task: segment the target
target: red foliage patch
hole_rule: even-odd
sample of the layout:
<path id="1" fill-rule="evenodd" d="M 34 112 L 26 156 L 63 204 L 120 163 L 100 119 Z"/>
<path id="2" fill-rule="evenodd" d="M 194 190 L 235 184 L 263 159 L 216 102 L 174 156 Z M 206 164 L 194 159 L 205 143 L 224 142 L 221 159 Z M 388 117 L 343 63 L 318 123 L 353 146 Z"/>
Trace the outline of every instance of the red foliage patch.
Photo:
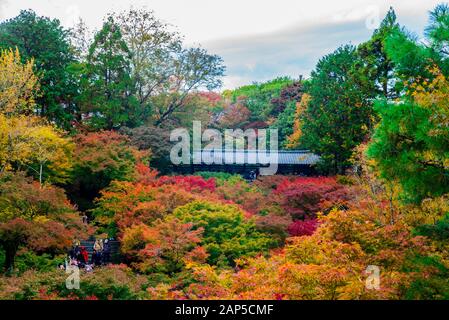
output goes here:
<path id="1" fill-rule="evenodd" d="M 162 176 L 158 181 L 158 185 L 171 184 L 178 186 L 190 192 L 199 192 L 206 191 L 214 192 L 216 187 L 216 183 L 214 178 L 210 178 L 206 180 L 204 178 L 197 176 Z"/>
<path id="2" fill-rule="evenodd" d="M 305 221 L 299 220 L 294 222 L 288 227 L 288 231 L 291 236 L 308 236 L 313 234 L 317 228 L 318 224 L 318 223 L 317 219 L 312 219 L 308 220 L 303 220 Z"/>
<path id="3" fill-rule="evenodd" d="M 316 213 L 327 210 L 332 207 L 344 205 L 350 198 L 349 193 L 346 187 L 336 182 L 335 178 L 321 177 L 302 177 L 291 180 L 286 179 L 279 183 L 274 192 L 275 195 L 279 196 L 279 201 L 283 209 L 295 219 L 303 219 L 315 217 Z"/>

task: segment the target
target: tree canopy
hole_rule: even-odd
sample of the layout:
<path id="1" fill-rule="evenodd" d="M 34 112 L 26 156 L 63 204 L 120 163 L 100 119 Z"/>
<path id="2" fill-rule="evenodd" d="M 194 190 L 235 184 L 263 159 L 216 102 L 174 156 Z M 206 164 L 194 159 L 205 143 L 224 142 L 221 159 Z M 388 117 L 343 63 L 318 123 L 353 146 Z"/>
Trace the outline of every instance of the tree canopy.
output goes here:
<path id="1" fill-rule="evenodd" d="M 71 73 L 67 72 L 70 65 L 74 60 L 69 40 L 69 34 L 67 30 L 62 27 L 59 20 L 46 17 L 38 16 L 33 10 L 24 10 L 16 17 L 0 23 L 0 47 L 3 49 L 18 49 L 23 62 L 33 59 L 39 79 L 41 94 L 36 100 L 39 108 L 38 114 L 56 122 L 63 127 L 67 127 L 73 118 L 74 108 L 72 97 L 76 94 L 75 89 L 70 84 Z"/>

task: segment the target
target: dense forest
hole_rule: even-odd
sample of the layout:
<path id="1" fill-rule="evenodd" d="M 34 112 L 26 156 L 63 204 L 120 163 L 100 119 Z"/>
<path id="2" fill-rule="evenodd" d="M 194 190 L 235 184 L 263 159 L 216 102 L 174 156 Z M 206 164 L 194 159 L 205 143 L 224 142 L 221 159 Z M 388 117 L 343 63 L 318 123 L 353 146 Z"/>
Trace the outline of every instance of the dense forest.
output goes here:
<path id="1" fill-rule="evenodd" d="M 68 30 L 56 19 L 40 16 L 29 9 L 0 25 L 0 299 L 402 299 L 449 299 L 449 5 L 439 5 L 430 12 L 423 40 L 398 23 L 392 7 L 369 40 L 358 45 L 345 44 L 320 59 L 309 77 L 283 77 L 220 92 L 226 70 L 223 59 L 200 47 L 187 47 L 181 34 L 147 10 L 134 9 L 108 14 L 99 30 L 90 30 L 83 21 Z M 260 176 L 254 182 L 228 173 L 199 172 L 193 175 L 174 175 L 169 159 L 171 130 L 180 127 L 190 128 L 196 119 L 209 128 L 278 129 L 281 149 L 307 149 L 319 155 L 318 176 Z M 66 286 L 67 272 L 59 267 L 67 262 L 67 253 L 76 241 L 90 238 L 119 240 L 121 247 L 110 263 L 80 272 L 80 288 L 74 291 Z M 380 270 L 380 280 L 375 288 L 367 286 L 368 270 L 374 266 Z"/>

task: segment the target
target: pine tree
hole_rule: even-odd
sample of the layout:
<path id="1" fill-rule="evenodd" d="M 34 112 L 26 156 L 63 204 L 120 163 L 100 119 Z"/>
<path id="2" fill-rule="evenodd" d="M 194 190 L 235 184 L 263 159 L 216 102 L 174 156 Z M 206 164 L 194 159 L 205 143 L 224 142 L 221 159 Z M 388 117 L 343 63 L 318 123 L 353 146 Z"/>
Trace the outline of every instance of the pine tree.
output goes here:
<path id="1" fill-rule="evenodd" d="M 385 41 L 394 31 L 399 29 L 399 25 L 396 21 L 396 15 L 394 10 L 391 7 L 386 16 L 381 23 L 379 28 L 375 30 L 370 40 L 362 44 L 357 48 L 357 52 L 361 59 L 359 61 L 359 67 L 368 78 L 376 84 L 376 93 L 380 96 L 388 99 L 392 99 L 397 97 L 399 93 L 395 84 L 394 71 L 394 64 L 387 54 L 385 48 Z"/>
<path id="2" fill-rule="evenodd" d="M 82 82 L 84 91 L 82 95 L 81 105 L 84 112 L 87 112 L 90 125 L 97 128 L 108 129 L 116 128 L 125 124 L 129 118 L 132 111 L 134 101 L 130 71 L 130 61 L 131 55 L 129 49 L 124 41 L 119 27 L 114 21 L 112 17 L 108 17 L 101 30 L 95 35 L 95 39 L 89 50 L 86 68 L 86 75 Z"/>
<path id="3" fill-rule="evenodd" d="M 326 56 L 320 60 L 316 68 L 312 73 L 310 81 L 306 86 L 306 92 L 312 96 L 301 118 L 301 130 L 303 134 L 300 141 L 304 146 L 321 155 L 323 165 L 325 170 L 334 173 L 342 173 L 350 164 L 349 160 L 355 147 L 362 142 L 368 133 L 373 121 L 372 100 L 375 93 L 373 86 L 363 75 L 359 69 L 355 68 L 358 59 L 355 48 L 349 44 L 338 49 L 333 53 Z"/>

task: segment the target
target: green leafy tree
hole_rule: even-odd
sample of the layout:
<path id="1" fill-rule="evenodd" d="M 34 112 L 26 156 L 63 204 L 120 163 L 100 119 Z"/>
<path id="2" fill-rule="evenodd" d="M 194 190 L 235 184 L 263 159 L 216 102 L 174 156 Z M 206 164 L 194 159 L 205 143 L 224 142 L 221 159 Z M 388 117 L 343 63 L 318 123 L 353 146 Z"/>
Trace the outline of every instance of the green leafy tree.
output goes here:
<path id="1" fill-rule="evenodd" d="M 174 75 L 175 69 L 176 53 L 180 51 L 182 47 L 182 43 L 180 35 L 176 32 L 171 31 L 168 25 L 157 18 L 152 11 L 141 9 L 131 9 L 119 13 L 115 13 L 111 15 L 120 27 L 125 42 L 132 54 L 130 61 L 132 68 L 132 76 L 135 87 L 135 93 L 138 105 L 136 117 L 132 121 L 131 126 L 139 126 L 145 124 L 145 121 L 154 116 L 151 112 L 155 97 L 167 91 L 170 87 L 170 77 Z"/>
<path id="2" fill-rule="evenodd" d="M 446 58 L 449 56 L 449 4 L 439 4 L 430 12 L 429 23 L 425 30 L 425 34 L 430 44 L 432 49 L 440 54 Z"/>
<path id="3" fill-rule="evenodd" d="M 59 20 L 39 16 L 32 10 L 23 11 L 16 17 L 0 24 L 0 48 L 5 49 L 14 48 L 18 48 L 23 63 L 33 59 L 40 82 L 41 95 L 35 100 L 39 107 L 39 115 L 44 116 L 61 126 L 68 128 L 75 115 L 77 110 L 74 98 L 77 94 L 78 88 L 73 86 L 71 79 L 74 75 L 68 72 L 69 66 L 75 62 L 69 41 L 69 32 L 61 26 Z"/>
<path id="4" fill-rule="evenodd" d="M 404 29 L 392 31 L 392 33 L 385 42 L 385 48 L 387 55 L 393 62 L 395 66 L 395 76 L 398 81 L 397 84 L 397 88 L 402 94 L 406 94 L 405 89 L 406 84 L 415 82 L 422 78 L 431 78 L 432 75 L 428 71 L 429 64 L 436 63 L 440 64 L 440 58 L 433 51 L 426 47 L 419 44 L 415 36 L 409 33 Z"/>
<path id="5" fill-rule="evenodd" d="M 447 153 L 448 139 L 449 116 L 447 106 L 449 102 L 449 85 L 447 79 L 449 74 L 447 45 L 449 30 L 449 7 L 445 5 L 438 5 L 430 14 L 429 24 L 425 31 L 428 45 L 424 45 L 408 34 L 405 29 L 397 29 L 386 39 L 386 50 L 387 54 L 396 66 L 396 75 L 402 85 L 401 89 L 403 96 L 400 102 L 390 103 L 383 101 L 378 102 L 376 108 L 381 116 L 381 121 L 375 132 L 372 142 L 368 150 L 368 155 L 376 161 L 379 170 L 383 178 L 396 181 L 402 187 L 404 199 L 419 203 L 422 199 L 443 195 L 449 191 L 448 151 Z"/>
<path id="6" fill-rule="evenodd" d="M 278 129 L 278 137 L 282 147 L 285 145 L 287 137 L 293 134 L 293 130 L 295 119 L 296 106 L 297 102 L 289 102 L 283 112 L 279 114 L 279 115 L 272 127 Z"/>
<path id="7" fill-rule="evenodd" d="M 95 36 L 94 41 L 89 50 L 86 66 L 86 73 L 82 82 L 83 92 L 81 99 L 82 111 L 88 115 L 88 122 L 92 127 L 100 129 L 112 129 L 125 125 L 132 115 L 135 101 L 133 95 L 133 91 L 131 75 L 130 60 L 131 54 L 123 38 L 119 27 L 115 22 L 111 16 L 104 23 L 102 28 Z"/>
<path id="8" fill-rule="evenodd" d="M 382 120 L 375 133 L 368 154 L 377 161 L 378 167 L 382 173 L 382 177 L 386 179 L 397 179 L 405 191 L 408 198 L 418 202 L 424 198 L 431 196 L 437 196 L 449 191 L 449 170 L 444 165 L 444 155 L 447 151 L 442 150 L 447 142 L 443 137 L 430 134 L 434 129 L 429 119 L 432 115 L 431 111 L 412 102 L 407 102 L 399 104 L 389 104 L 385 102 L 377 104 L 377 109 L 381 116 Z M 434 161 L 429 158 L 429 153 L 440 150 L 440 157 Z"/>
<path id="9" fill-rule="evenodd" d="M 203 228 L 202 240 L 201 244 L 205 247 L 209 255 L 208 260 L 210 264 L 234 264 L 236 259 L 240 257 L 257 255 L 265 251 L 270 247 L 275 245 L 275 241 L 257 230 L 254 221 L 245 219 L 242 211 L 237 206 L 201 201 L 196 201 L 175 209 L 173 216 L 185 223 L 192 223 L 197 228 Z"/>
<path id="10" fill-rule="evenodd" d="M 378 102 L 377 107 L 382 119 L 374 134 L 373 140 L 367 153 L 375 160 L 383 178 L 397 180 L 401 186 L 408 200 L 419 202 L 425 198 L 443 195 L 449 191 L 449 153 L 447 148 L 449 139 L 449 112 L 447 106 L 449 102 L 449 84 L 445 76 L 435 71 L 434 79 L 426 88 L 420 85 L 412 86 L 413 98 L 406 97 L 401 103 Z"/>
<path id="11" fill-rule="evenodd" d="M 183 45 L 182 38 L 177 32 L 171 30 L 171 27 L 157 18 L 152 11 L 141 9 L 130 9 L 130 10 L 110 15 L 120 28 L 124 41 L 132 54 L 130 58 L 131 72 L 135 94 L 135 109 L 127 125 L 134 128 L 148 123 L 160 126 L 163 122 L 164 126 L 174 118 L 176 113 L 185 110 L 191 100 L 191 93 L 206 88 L 210 90 L 219 88 L 222 84 L 221 79 L 225 69 L 219 56 L 209 54 L 206 50 L 198 47 L 187 48 Z"/>
<path id="12" fill-rule="evenodd" d="M 379 28 L 375 30 L 370 40 L 357 47 L 357 52 L 361 59 L 358 60 L 359 65 L 358 67 L 362 69 L 363 73 L 367 75 L 369 79 L 375 83 L 376 87 L 376 92 L 379 96 L 391 99 L 398 97 L 399 93 L 396 84 L 394 71 L 394 64 L 387 54 L 385 47 L 385 43 L 388 37 L 395 31 L 399 30 L 399 25 L 397 22 L 396 13 L 391 7 L 386 16 L 381 23 Z"/>
<path id="13" fill-rule="evenodd" d="M 210 90 L 219 88 L 222 84 L 221 77 L 223 76 L 225 69 L 222 58 L 216 55 L 212 55 L 202 48 L 190 48 L 180 50 L 176 55 L 174 73 L 170 76 L 166 90 L 157 96 L 157 103 L 152 110 L 154 117 L 154 124 L 159 126 L 164 123 L 172 117 L 174 113 L 185 107 L 190 101 L 190 93 L 203 88 Z"/>
<path id="14" fill-rule="evenodd" d="M 311 78 L 306 87 L 306 91 L 311 95 L 311 99 L 308 103 L 306 110 L 301 114 L 301 130 L 303 134 L 300 141 L 304 146 L 321 155 L 324 168 L 328 171 L 335 173 L 342 173 L 350 164 L 349 160 L 352 155 L 354 147 L 363 141 L 368 133 L 373 121 L 374 115 L 371 101 L 374 95 L 373 85 L 361 73 L 360 69 L 355 68 L 357 57 L 355 47 L 347 45 L 338 49 L 333 53 L 326 56 L 320 60 L 316 68 L 312 73 Z"/>
<path id="15" fill-rule="evenodd" d="M 449 40 L 449 8 L 445 3 L 437 6 L 434 10 L 430 12 L 430 17 L 428 25 L 425 30 L 425 42 L 419 40 L 414 34 L 409 32 L 404 28 L 395 27 L 386 39 L 384 43 L 384 47 L 387 55 L 393 63 L 395 67 L 395 78 L 398 80 L 396 84 L 397 89 L 403 94 L 407 94 L 406 89 L 410 89 L 407 85 L 419 81 L 431 81 L 435 76 L 430 70 L 435 64 L 445 76 L 449 76 L 449 53 L 447 45 Z"/>
<path id="16" fill-rule="evenodd" d="M 285 109 L 287 100 L 285 97 L 289 95 L 287 93 L 283 99 L 281 96 L 282 91 L 288 86 L 294 86 L 294 81 L 287 77 L 281 77 L 262 83 L 255 83 L 251 85 L 246 85 L 231 91 L 225 91 L 223 94 L 225 98 L 229 99 L 231 103 L 241 102 L 250 110 L 251 114 L 250 121 L 254 122 L 259 121 L 268 121 L 272 118 L 277 115 Z"/>

